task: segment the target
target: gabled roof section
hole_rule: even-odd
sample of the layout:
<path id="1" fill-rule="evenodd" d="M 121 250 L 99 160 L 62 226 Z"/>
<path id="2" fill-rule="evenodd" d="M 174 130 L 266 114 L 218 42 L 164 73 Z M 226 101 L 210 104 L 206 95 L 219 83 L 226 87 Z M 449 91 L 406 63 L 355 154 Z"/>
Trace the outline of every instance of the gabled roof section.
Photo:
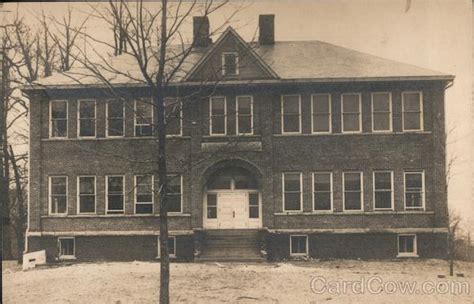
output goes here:
<path id="1" fill-rule="evenodd" d="M 237 50 L 238 47 L 245 52 L 248 57 L 253 59 L 252 61 L 259 67 L 264 74 L 264 78 L 269 79 L 278 79 L 279 77 L 271 67 L 256 53 L 254 49 L 255 45 L 245 42 L 241 36 L 230 26 L 221 34 L 221 35 L 218 39 L 213 45 L 207 52 L 194 66 L 187 74 L 182 81 L 188 81 L 194 79 L 204 68 L 209 62 L 218 52 L 221 48 L 226 40 L 230 38 L 234 38 L 237 44 L 233 50 Z"/>

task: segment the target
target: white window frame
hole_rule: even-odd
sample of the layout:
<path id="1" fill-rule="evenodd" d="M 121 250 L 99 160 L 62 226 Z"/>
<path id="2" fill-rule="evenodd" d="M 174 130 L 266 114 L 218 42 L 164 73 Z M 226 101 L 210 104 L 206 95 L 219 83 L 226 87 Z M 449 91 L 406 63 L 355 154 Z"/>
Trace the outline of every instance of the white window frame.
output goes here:
<path id="1" fill-rule="evenodd" d="M 290 256 L 300 256 L 298 257 L 304 256 L 308 256 L 309 254 L 309 236 L 307 235 L 303 235 L 299 234 L 301 235 L 290 235 L 289 239 L 290 243 Z M 305 237 L 306 239 L 306 253 L 293 253 L 292 242 L 292 238 L 295 237 Z"/>
<path id="2" fill-rule="evenodd" d="M 170 236 L 169 234 L 168 239 L 174 239 L 174 254 L 169 254 L 169 257 L 172 258 L 176 258 L 177 254 L 176 253 L 176 236 Z M 160 236 L 159 235 L 157 238 L 157 258 L 161 258 L 160 238 Z"/>
<path id="3" fill-rule="evenodd" d="M 311 133 L 314 134 L 328 134 L 332 133 L 332 95 L 329 93 L 322 93 L 320 94 L 312 94 L 311 97 Z M 314 96 L 329 96 L 329 131 L 314 131 L 314 109 L 313 100 Z"/>
<path id="4" fill-rule="evenodd" d="M 392 93 L 390 92 L 372 92 L 371 95 L 371 116 L 372 132 L 375 133 L 386 133 L 393 132 L 393 116 L 392 97 Z M 374 109 L 374 95 L 376 95 L 377 94 L 388 94 L 389 96 L 389 130 L 375 130 L 374 127 L 374 118 L 375 114 Z M 378 113 L 386 113 L 384 112 L 376 112 Z"/>
<path id="5" fill-rule="evenodd" d="M 397 237 L 397 244 L 398 252 L 397 257 L 420 257 L 418 256 L 417 245 L 417 235 L 415 234 L 398 234 Z M 413 237 L 413 252 L 411 253 L 407 253 L 405 252 L 401 253 L 400 250 L 400 236 L 407 237 L 407 236 L 412 237 Z"/>
<path id="6" fill-rule="evenodd" d="M 180 210 L 182 211 L 178 212 L 167 212 L 170 214 L 182 214 L 183 212 L 183 175 L 179 175 L 180 177 Z M 174 177 L 172 176 L 176 176 L 179 174 L 168 174 L 168 176 Z"/>
<path id="7" fill-rule="evenodd" d="M 179 121 L 179 134 L 166 134 L 167 137 L 178 137 L 183 136 L 183 102 L 177 97 L 166 97 L 164 100 L 165 102 L 169 100 L 176 100 L 177 103 L 178 101 L 179 109 L 179 116 L 180 114 Z M 166 105 L 165 108 L 165 117 L 167 117 L 166 109 Z"/>
<path id="8" fill-rule="evenodd" d="M 318 213 L 331 213 L 334 211 L 333 200 L 333 172 L 329 171 L 315 171 L 317 172 L 312 172 L 312 208 L 313 212 Z M 315 176 L 317 174 L 329 174 L 330 176 L 330 210 L 321 210 L 315 209 L 314 198 L 315 200 L 315 190 L 314 186 Z"/>
<path id="9" fill-rule="evenodd" d="M 423 170 L 418 170 L 420 171 L 413 170 L 415 171 L 405 171 L 404 174 L 403 185 L 404 189 L 403 193 L 404 197 L 404 206 L 405 210 L 425 211 L 426 206 L 425 203 L 426 188 L 425 185 L 425 171 Z M 420 207 L 407 207 L 406 203 L 406 175 L 408 174 L 421 174 L 422 176 L 422 206 Z"/>
<path id="10" fill-rule="evenodd" d="M 282 174 L 282 200 L 283 204 L 282 208 L 283 212 L 293 213 L 302 212 L 303 210 L 303 173 L 301 172 L 285 172 L 283 173 Z M 299 210 L 286 210 L 285 207 L 285 174 L 299 174 L 300 176 L 300 206 Z"/>
<path id="11" fill-rule="evenodd" d="M 227 98 L 224 96 L 211 96 L 209 99 L 209 134 L 212 136 L 226 136 L 227 134 Z M 212 122 L 213 122 L 212 113 L 213 98 L 223 98 L 224 100 L 224 133 L 213 133 Z"/>
<path id="12" fill-rule="evenodd" d="M 114 212 L 110 213 L 111 214 L 121 214 L 125 213 L 125 206 L 126 202 L 125 193 L 125 176 L 123 175 L 106 175 L 105 178 L 105 204 L 106 202 L 105 210 L 106 214 L 109 214 L 109 199 L 108 187 L 109 189 L 108 178 L 111 177 L 121 177 L 122 179 L 122 192 L 123 202 L 123 206 L 122 210 L 111 210 Z"/>
<path id="13" fill-rule="evenodd" d="M 363 171 L 343 171 L 342 174 L 342 181 L 343 207 L 343 211 L 346 212 L 353 212 L 357 213 L 364 212 L 364 176 Z M 345 205 L 345 191 L 346 193 L 345 186 L 345 174 L 347 173 L 359 173 L 360 177 L 360 185 L 361 189 L 360 194 L 361 209 L 357 210 L 346 210 Z"/>
<path id="14" fill-rule="evenodd" d="M 97 214 L 97 179 L 95 175 L 78 175 L 77 178 L 77 194 L 76 192 L 77 198 L 77 214 Z M 82 178 L 83 177 L 93 177 L 94 179 L 94 212 L 80 212 L 80 178 Z"/>
<path id="15" fill-rule="evenodd" d="M 222 52 L 221 56 L 222 64 L 222 76 L 238 76 L 239 74 L 239 56 L 238 52 Z M 235 59 L 236 69 L 236 73 L 234 74 L 226 74 L 225 57 L 225 55 L 235 55 L 236 61 Z"/>
<path id="16" fill-rule="evenodd" d="M 402 91 L 401 93 L 402 107 L 402 128 L 403 132 L 419 132 L 424 130 L 424 113 L 423 109 L 424 101 L 423 92 L 421 91 Z M 407 93 L 418 93 L 420 97 L 420 128 L 418 129 L 414 129 L 406 130 L 405 127 L 404 119 L 405 115 L 404 102 L 404 95 Z"/>
<path id="17" fill-rule="evenodd" d="M 134 113 L 133 117 L 134 127 L 134 137 L 138 137 L 142 138 L 153 137 L 154 129 L 154 107 L 151 103 L 151 100 L 147 101 L 146 99 L 141 98 L 138 99 L 134 99 Z M 148 124 L 137 124 L 137 116 L 138 118 L 137 111 L 137 102 L 145 102 L 146 104 L 151 106 L 151 122 Z M 151 132 L 152 132 L 150 136 L 137 135 L 136 128 L 138 126 L 150 126 L 151 128 Z"/>
<path id="18" fill-rule="evenodd" d="M 58 240 L 58 250 L 59 248 L 58 257 L 61 260 L 76 259 L 75 255 L 76 249 L 75 241 L 75 237 L 58 237 L 57 242 Z M 73 241 L 73 255 L 61 255 L 62 248 L 61 241 L 62 240 L 69 240 L 72 239 Z"/>
<path id="19" fill-rule="evenodd" d="M 301 95 L 293 94 L 287 94 L 285 95 L 281 95 L 281 122 L 280 120 L 281 126 L 281 133 L 284 134 L 301 134 L 302 132 L 302 118 L 301 99 Z M 284 129 L 284 98 L 286 97 L 298 97 L 299 109 L 299 130 L 294 132 L 285 132 Z"/>
<path id="20" fill-rule="evenodd" d="M 79 99 L 77 103 L 77 137 L 80 138 L 96 138 L 97 136 L 97 101 L 94 99 Z M 80 108 L 81 102 L 88 102 L 90 101 L 94 102 L 94 135 L 92 136 L 81 136 L 80 133 L 81 120 L 80 113 Z"/>
<path id="21" fill-rule="evenodd" d="M 362 93 L 353 92 L 351 93 L 342 93 L 341 96 L 341 132 L 349 134 L 354 133 L 362 133 Z M 344 104 L 343 99 L 344 101 L 344 95 L 356 95 L 360 98 L 358 98 L 359 102 L 359 113 L 358 111 L 359 117 L 359 130 L 357 131 L 344 131 Z M 347 114 L 355 114 L 355 112 L 351 112 Z"/>
<path id="22" fill-rule="evenodd" d="M 254 116 L 253 107 L 254 103 L 252 95 L 239 95 L 235 97 L 237 98 L 235 103 L 236 107 L 235 111 L 236 115 L 236 134 L 239 135 L 253 135 L 254 133 Z M 251 129 L 250 133 L 240 133 L 239 130 L 239 98 L 250 98 L 250 107 Z"/>
<path id="23" fill-rule="evenodd" d="M 394 209 L 394 176 L 393 171 L 387 170 L 375 170 L 377 171 L 373 171 L 372 177 L 373 195 L 373 209 L 376 211 L 393 211 Z M 376 192 L 375 183 L 376 179 L 375 177 L 376 173 L 390 173 L 391 179 L 391 190 L 390 188 L 391 196 L 391 207 L 389 208 L 377 208 L 376 205 Z"/>
<path id="24" fill-rule="evenodd" d="M 69 126 L 68 128 L 69 122 L 69 104 L 67 100 L 50 100 L 49 105 L 49 136 L 50 138 L 59 139 L 66 139 L 68 138 Z M 66 105 L 66 136 L 53 136 L 53 127 L 52 108 L 52 104 L 56 102 L 64 102 Z"/>
<path id="25" fill-rule="evenodd" d="M 152 208 L 152 212 L 150 213 L 136 213 L 136 206 L 142 204 L 146 204 L 144 203 L 137 203 L 137 177 L 142 176 L 146 176 L 148 175 L 139 174 L 138 175 L 134 175 L 134 214 L 137 215 L 144 215 L 142 216 L 150 215 L 154 214 L 155 193 L 154 192 L 154 175 L 149 175 L 151 176 L 152 194 L 152 203 L 151 201 Z M 147 204 L 151 203 L 149 202 L 145 203 Z"/>
<path id="26" fill-rule="evenodd" d="M 123 111 L 122 118 L 123 122 L 122 125 L 123 134 L 121 135 L 109 135 L 109 115 L 108 117 L 109 102 L 113 101 L 117 101 L 117 99 L 110 99 L 106 100 L 106 108 L 105 112 L 106 118 L 106 137 L 113 138 L 118 138 L 125 137 L 125 108 L 126 108 L 125 104 L 126 102 L 119 99 L 123 104 Z"/>
<path id="27" fill-rule="evenodd" d="M 68 189 L 68 176 L 66 175 L 50 175 L 52 176 L 48 176 L 48 207 L 49 215 L 58 216 L 64 216 L 68 214 L 68 200 L 69 196 Z M 66 180 L 66 195 L 65 193 L 66 199 L 66 210 L 64 213 L 52 212 L 52 199 L 51 201 L 52 195 L 52 178 L 65 178 Z"/>

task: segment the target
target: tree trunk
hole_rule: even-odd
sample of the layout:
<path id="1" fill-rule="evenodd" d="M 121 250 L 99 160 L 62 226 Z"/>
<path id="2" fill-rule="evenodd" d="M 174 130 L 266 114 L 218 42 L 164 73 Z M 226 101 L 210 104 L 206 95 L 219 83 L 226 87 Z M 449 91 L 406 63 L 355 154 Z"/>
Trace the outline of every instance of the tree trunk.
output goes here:
<path id="1" fill-rule="evenodd" d="M 7 76 L 5 58 L 2 57 L 0 64 L 2 68 L 2 81 L 1 85 L 0 108 L 0 140 L 1 144 L 0 153 L 0 199 L 1 205 L 2 237 L 2 259 L 7 260 L 12 258 L 11 253 L 10 228 L 9 205 L 9 165 L 8 156 L 6 119 L 7 109 L 7 99 L 5 95 L 6 93 Z"/>
<path id="2" fill-rule="evenodd" d="M 24 241 L 26 226 L 26 216 L 24 208 L 25 200 L 24 201 L 23 189 L 21 179 L 21 173 L 16 160 L 14 152 L 11 145 L 9 147 L 10 155 L 10 159 L 14 173 L 15 185 L 15 197 L 18 207 L 14 225 L 15 233 L 17 241 L 18 253 L 17 259 L 18 263 L 22 263 L 22 255 L 24 251 Z"/>
<path id="3" fill-rule="evenodd" d="M 154 104 L 156 107 L 158 116 L 157 123 L 158 151 L 157 159 L 159 183 L 160 221 L 160 285 L 160 304 L 168 304 L 170 300 L 169 292 L 170 268 L 168 245 L 168 232 L 167 179 L 166 144 L 166 128 L 165 119 L 164 96 L 164 73 L 166 53 L 167 35 L 167 0 L 162 0 L 161 25 L 160 34 L 161 32 L 160 43 L 160 54 L 158 70 L 156 77 L 156 85 L 152 94 Z"/>

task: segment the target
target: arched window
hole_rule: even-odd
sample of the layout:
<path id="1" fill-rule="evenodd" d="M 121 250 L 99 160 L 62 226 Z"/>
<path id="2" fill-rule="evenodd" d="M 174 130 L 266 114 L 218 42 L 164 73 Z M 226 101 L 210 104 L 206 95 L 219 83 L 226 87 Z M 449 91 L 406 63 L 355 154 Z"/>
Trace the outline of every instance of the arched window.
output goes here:
<path id="1" fill-rule="evenodd" d="M 234 167 L 229 167 L 220 170 L 211 175 L 207 183 L 207 190 L 229 190 L 258 189 L 258 183 L 256 179 L 250 174 L 250 172 L 242 168 Z"/>

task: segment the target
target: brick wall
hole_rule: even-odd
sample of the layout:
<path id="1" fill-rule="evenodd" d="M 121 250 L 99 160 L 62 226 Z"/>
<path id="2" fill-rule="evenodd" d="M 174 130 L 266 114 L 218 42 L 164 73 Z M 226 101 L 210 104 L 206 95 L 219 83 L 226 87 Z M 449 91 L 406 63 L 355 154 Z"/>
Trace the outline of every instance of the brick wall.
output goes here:
<path id="1" fill-rule="evenodd" d="M 334 228 L 382 226 L 387 227 L 446 227 L 446 194 L 444 186 L 444 161 L 438 139 L 444 128 L 444 91 L 442 82 L 401 82 L 392 83 L 297 84 L 299 85 L 225 87 L 216 89 L 215 95 L 225 95 L 232 105 L 236 95 L 245 94 L 254 96 L 255 136 L 249 137 L 249 141 L 261 142 L 261 151 L 231 151 L 216 154 L 202 151 L 202 144 L 210 141 L 225 143 L 234 137 L 209 137 L 207 119 L 209 110 L 206 98 L 196 100 L 201 102 L 187 104 L 183 111 L 185 115 L 183 137 L 171 139 L 167 142 L 169 172 L 179 172 L 185 170 L 183 189 L 183 213 L 191 215 L 169 219 L 174 229 L 190 229 L 202 226 L 203 173 L 220 160 L 238 159 L 251 163 L 262 176 L 261 185 L 264 226 L 271 228 L 313 228 L 330 224 Z M 97 132 L 99 139 L 91 140 L 77 140 L 77 99 L 95 97 L 92 90 L 73 94 L 66 91 L 58 91 L 49 97 L 37 97 L 31 102 L 30 139 L 31 162 L 30 203 L 30 231 L 74 229 L 122 229 L 127 230 L 158 229 L 158 219 L 153 217 L 147 218 L 113 217 L 85 218 L 81 217 L 63 218 L 48 218 L 47 179 L 49 175 L 67 175 L 69 179 L 68 214 L 76 215 L 76 176 L 82 174 L 97 175 L 97 214 L 105 214 L 105 176 L 111 174 L 124 174 L 126 179 L 126 214 L 133 214 L 133 175 L 152 171 L 151 163 L 142 161 L 152 159 L 155 146 L 151 138 L 139 139 L 133 137 L 133 121 L 132 102 L 126 110 L 126 139 L 105 139 L 105 97 L 97 98 Z M 287 216 L 274 214 L 282 211 L 281 173 L 287 171 L 303 171 L 304 211 L 311 212 L 311 171 L 330 170 L 334 172 L 334 204 L 336 213 L 342 210 L 341 186 L 343 170 L 361 170 L 364 174 L 364 209 L 372 212 L 372 171 L 377 169 L 394 170 L 395 211 L 403 211 L 403 171 L 407 169 L 424 169 L 426 178 L 426 209 L 431 212 L 421 214 L 347 215 L 327 215 L 323 216 L 309 215 Z M 401 94 L 402 90 L 422 90 L 424 97 L 424 132 L 410 134 L 401 132 Z M 371 134 L 370 92 L 391 91 L 392 95 L 394 134 Z M 362 102 L 363 134 L 340 134 L 340 94 L 344 92 L 362 92 Z M 288 136 L 280 135 L 280 94 L 302 94 L 302 135 Z M 332 127 L 334 135 L 311 135 L 310 93 L 327 93 L 332 95 Z M 69 101 L 69 140 L 48 140 L 48 99 L 62 98 L 72 96 Z M 235 133 L 234 120 L 229 117 L 228 134 Z"/>

